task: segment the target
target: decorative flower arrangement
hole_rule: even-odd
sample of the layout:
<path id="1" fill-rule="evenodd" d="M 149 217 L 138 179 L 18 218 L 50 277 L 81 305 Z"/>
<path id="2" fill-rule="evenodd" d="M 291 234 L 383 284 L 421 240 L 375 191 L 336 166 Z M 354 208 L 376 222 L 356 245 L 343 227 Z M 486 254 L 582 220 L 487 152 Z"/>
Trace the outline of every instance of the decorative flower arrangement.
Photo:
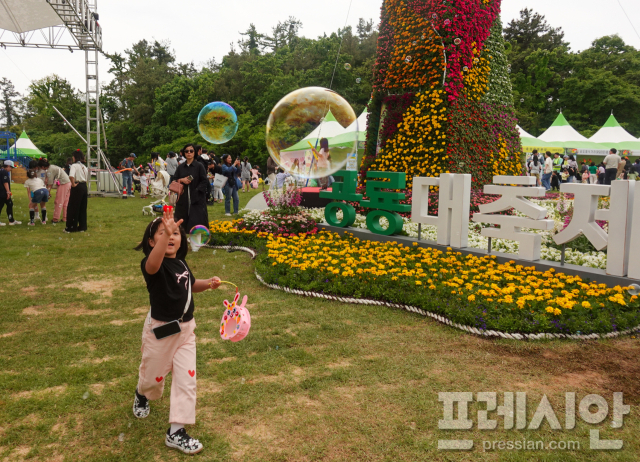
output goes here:
<path id="1" fill-rule="evenodd" d="M 314 234 L 318 231 L 317 226 L 317 222 L 311 218 L 307 212 L 298 210 L 295 214 L 278 214 L 276 209 L 270 209 L 265 211 L 255 211 L 245 214 L 241 220 L 237 221 L 235 227 L 239 230 L 250 230 L 259 233 L 267 233 L 273 235 L 293 236 L 300 234 Z"/>
<path id="2" fill-rule="evenodd" d="M 369 108 L 369 121 L 365 157 L 361 167 L 361 181 L 365 185 L 367 170 L 407 172 L 407 186 L 411 189 L 413 176 L 436 176 L 447 172 L 472 173 L 475 188 L 491 182 L 494 175 L 520 175 L 522 151 L 513 108 L 513 100 L 499 18 L 500 0 L 462 0 L 454 2 L 441 2 L 418 0 L 385 0 L 382 9 L 377 59 L 374 68 L 374 93 Z"/>
<path id="3" fill-rule="evenodd" d="M 631 296 L 624 287 L 607 288 L 604 284 L 587 283 L 577 276 L 571 276 L 551 270 L 544 272 L 511 263 L 499 264 L 494 257 L 477 257 L 450 251 L 445 253 L 435 249 L 405 246 L 392 242 L 362 241 L 348 234 L 343 237 L 322 231 L 319 235 L 287 238 L 268 236 L 266 247 L 268 253 L 259 260 L 258 271 L 266 282 L 301 290 L 321 290 L 328 294 L 374 299 L 420 307 L 446 316 L 452 321 L 479 328 L 521 333 L 604 333 L 631 328 L 640 324 L 640 302 L 637 296 Z"/>

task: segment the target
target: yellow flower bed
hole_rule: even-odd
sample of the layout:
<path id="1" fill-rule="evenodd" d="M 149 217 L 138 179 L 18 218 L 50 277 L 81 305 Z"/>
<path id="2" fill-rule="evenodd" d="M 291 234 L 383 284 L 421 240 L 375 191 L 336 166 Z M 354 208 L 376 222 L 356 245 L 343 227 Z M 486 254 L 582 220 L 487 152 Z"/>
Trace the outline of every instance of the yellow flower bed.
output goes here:
<path id="1" fill-rule="evenodd" d="M 511 262 L 500 264 L 495 257 L 478 257 L 451 251 L 445 252 L 429 248 L 403 246 L 393 242 L 362 241 L 349 234 L 342 238 L 337 234 L 322 232 L 313 236 L 285 238 L 268 236 L 266 245 L 268 253 L 261 265 L 260 271 L 268 282 L 304 290 L 323 289 L 325 293 L 371 298 L 423 307 L 447 315 L 451 320 L 480 328 L 501 330 L 509 332 L 600 333 L 626 329 L 640 324 L 639 297 L 629 295 L 627 287 L 612 288 L 551 270 L 543 272 Z"/>

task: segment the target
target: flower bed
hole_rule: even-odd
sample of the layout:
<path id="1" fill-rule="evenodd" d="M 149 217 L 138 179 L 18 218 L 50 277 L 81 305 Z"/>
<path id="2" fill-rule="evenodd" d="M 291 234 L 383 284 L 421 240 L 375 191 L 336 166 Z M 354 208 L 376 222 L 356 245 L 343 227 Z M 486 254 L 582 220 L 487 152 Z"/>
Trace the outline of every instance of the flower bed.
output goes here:
<path id="1" fill-rule="evenodd" d="M 451 321 L 483 330 L 487 329 L 515 333 L 551 333 L 574 334 L 608 333 L 635 327 L 640 324 L 639 300 L 622 287 L 608 288 L 604 285 L 583 282 L 580 278 L 550 271 L 542 272 L 512 264 L 498 264 L 494 257 L 463 256 L 455 252 L 444 253 L 435 249 L 402 246 L 392 242 L 384 243 L 360 240 L 350 235 L 341 237 L 334 233 L 322 232 L 317 235 L 285 237 L 267 236 L 266 253 L 258 257 L 257 270 L 265 282 L 295 289 L 359 298 L 367 298 L 419 307 L 444 316 Z"/>

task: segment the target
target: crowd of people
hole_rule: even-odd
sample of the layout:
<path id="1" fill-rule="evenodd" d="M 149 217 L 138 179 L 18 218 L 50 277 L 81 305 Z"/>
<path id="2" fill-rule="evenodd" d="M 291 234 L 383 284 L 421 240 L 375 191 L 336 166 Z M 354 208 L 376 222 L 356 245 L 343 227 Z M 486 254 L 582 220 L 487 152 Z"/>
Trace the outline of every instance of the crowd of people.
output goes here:
<path id="1" fill-rule="evenodd" d="M 560 190 L 561 183 L 577 183 L 610 185 L 613 180 L 637 179 L 640 175 L 640 157 L 633 165 L 628 157 L 620 157 L 614 147 L 601 163 L 581 161 L 579 166 L 576 158 L 572 155 L 561 155 L 557 153 L 553 154 L 548 151 L 543 155 L 536 150 L 527 158 L 525 169 L 528 175 L 537 178 L 537 186 L 543 186 L 547 191 L 554 190 Z"/>
<path id="2" fill-rule="evenodd" d="M 27 171 L 27 179 L 24 184 L 29 198 L 29 219 L 28 226 L 35 226 L 37 216 L 43 225 L 48 224 L 47 205 L 52 195 L 50 190 L 57 189 L 55 197 L 52 223 L 66 222 L 64 233 L 85 232 L 87 229 L 87 206 L 88 192 L 87 183 L 89 176 L 88 168 L 83 164 L 85 160 L 83 152 L 78 149 L 68 161 L 64 168 L 52 165 L 46 159 L 32 160 Z M 0 215 L 5 205 L 10 226 L 23 224 L 15 219 L 13 211 L 13 192 L 10 171 L 17 167 L 12 160 L 5 160 L 0 175 Z M 0 222 L 1 227 L 7 224 Z"/>

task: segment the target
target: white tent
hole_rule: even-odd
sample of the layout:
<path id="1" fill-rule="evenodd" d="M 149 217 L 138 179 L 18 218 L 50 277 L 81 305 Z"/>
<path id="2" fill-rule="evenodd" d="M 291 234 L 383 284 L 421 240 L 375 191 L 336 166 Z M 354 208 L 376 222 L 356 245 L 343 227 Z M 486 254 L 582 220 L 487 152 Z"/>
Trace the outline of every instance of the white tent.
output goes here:
<path id="1" fill-rule="evenodd" d="M 337 121 L 331 111 L 329 111 L 319 126 L 299 142 L 292 146 L 280 152 L 287 153 L 299 151 L 305 151 L 310 149 L 309 142 L 314 148 L 318 146 L 320 139 L 325 138 L 330 139 L 345 132 L 345 128 Z"/>
<path id="2" fill-rule="evenodd" d="M 543 134 L 538 137 L 541 140 L 548 142 L 588 142 L 587 138 L 579 133 L 569 124 L 561 112 L 552 125 Z"/>
<path id="3" fill-rule="evenodd" d="M 535 137 L 524 130 L 523 128 L 518 125 L 516 127 L 518 130 L 521 138 L 529 138 L 534 139 L 537 137 Z"/>
<path id="4" fill-rule="evenodd" d="M 358 131 L 359 132 L 367 132 L 368 114 L 367 107 L 363 112 L 356 121 L 355 121 L 344 130 L 344 133 L 349 133 Z"/>
<path id="5" fill-rule="evenodd" d="M 612 113 L 611 115 L 603 127 L 588 140 L 590 141 L 600 143 L 611 143 L 632 142 L 639 141 L 621 127 Z"/>
<path id="6" fill-rule="evenodd" d="M 5 29 L 12 32 L 21 33 L 53 26 L 63 25 L 64 23 L 48 2 L 45 0 L 0 0 L 0 29 Z"/>

